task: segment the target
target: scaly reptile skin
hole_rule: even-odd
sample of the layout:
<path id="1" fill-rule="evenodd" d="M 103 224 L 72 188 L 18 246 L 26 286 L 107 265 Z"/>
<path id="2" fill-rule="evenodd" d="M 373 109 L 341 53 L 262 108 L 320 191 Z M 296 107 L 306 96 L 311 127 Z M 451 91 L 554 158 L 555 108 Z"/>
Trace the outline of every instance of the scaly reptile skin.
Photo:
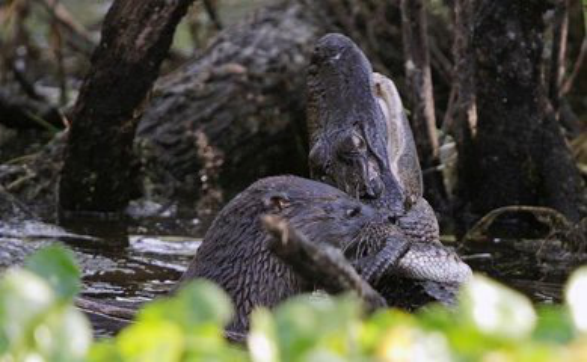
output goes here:
<path id="1" fill-rule="evenodd" d="M 439 242 L 439 228 L 433 209 L 423 197 L 422 177 L 413 136 L 398 93 L 393 82 L 384 76 L 373 72 L 370 63 L 360 49 L 348 38 L 339 34 L 329 34 L 318 40 L 308 72 L 308 125 L 310 144 L 310 171 L 312 177 L 333 185 L 372 206 L 390 211 L 396 218 L 395 226 L 412 244 L 411 249 L 393 268 L 393 274 L 421 284 L 431 297 L 443 299 L 433 291 L 439 288 L 428 288 L 433 282 L 456 287 L 471 276 L 471 270 L 452 250 L 445 247 Z M 396 237 L 397 232 L 384 228 L 378 228 L 364 233 L 359 250 L 349 250 L 351 261 L 354 257 L 360 270 L 360 258 L 382 248 L 381 241 L 388 231 Z M 390 283 L 389 277 L 380 282 Z M 394 242 L 392 237 L 386 242 Z"/>

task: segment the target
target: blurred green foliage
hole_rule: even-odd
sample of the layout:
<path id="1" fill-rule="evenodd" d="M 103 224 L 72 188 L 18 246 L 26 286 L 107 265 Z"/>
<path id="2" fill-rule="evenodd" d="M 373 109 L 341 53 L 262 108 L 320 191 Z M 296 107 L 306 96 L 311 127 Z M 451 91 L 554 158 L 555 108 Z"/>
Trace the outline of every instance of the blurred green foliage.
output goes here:
<path id="1" fill-rule="evenodd" d="M 73 306 L 73 300 L 79 289 L 79 270 L 70 253 L 60 247 L 50 247 L 39 252 L 30 258 L 24 268 L 14 268 L 6 272 L 0 280 L 0 361 L 57 361 L 64 362 L 85 360 L 92 341 L 91 327 L 85 316 Z"/>
<path id="2" fill-rule="evenodd" d="M 230 299 L 216 285 L 203 281 L 194 282 L 172 297 L 154 301 L 139 311 L 136 322 L 114 338 L 92 341 L 91 328 L 84 315 L 73 307 L 73 300 L 79 289 L 79 271 L 70 253 L 63 248 L 51 247 L 32 256 L 23 267 L 10 269 L 0 278 L 0 361 L 252 361 L 256 362 L 305 361 L 587 361 L 587 267 L 580 269 L 571 277 L 565 293 L 567 304 L 560 306 L 541 306 L 536 310 L 524 296 L 483 276 L 477 276 L 461 290 L 459 305 L 452 310 L 435 304 L 412 315 L 391 308 L 365 317 L 357 299 L 351 296 L 331 297 L 301 296 L 285 302 L 274 311 L 259 308 L 252 316 L 252 327 L 245 346 L 230 344 L 224 337 L 223 329 L 233 315 Z"/>

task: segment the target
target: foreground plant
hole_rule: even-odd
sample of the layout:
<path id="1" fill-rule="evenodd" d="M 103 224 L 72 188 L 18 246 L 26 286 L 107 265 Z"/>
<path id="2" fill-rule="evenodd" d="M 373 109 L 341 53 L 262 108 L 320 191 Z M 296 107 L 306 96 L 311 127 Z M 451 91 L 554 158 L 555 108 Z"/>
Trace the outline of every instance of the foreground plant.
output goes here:
<path id="1" fill-rule="evenodd" d="M 73 299 L 80 290 L 80 272 L 70 253 L 62 248 L 50 247 L 40 251 L 31 257 L 23 268 L 10 269 L 0 279 L 0 361 L 55 361 L 72 362 L 85 360 L 92 341 L 91 327 L 85 316 L 73 306 Z"/>
<path id="2" fill-rule="evenodd" d="M 151 302 L 139 312 L 136 322 L 114 338 L 93 342 L 90 325 L 84 315 L 73 307 L 73 300 L 79 291 L 80 273 L 70 253 L 60 247 L 51 247 L 31 256 L 24 267 L 8 270 L 0 280 L 0 361 L 252 361 L 256 362 L 307 361 L 587 361 L 587 267 L 581 268 L 571 277 L 565 293 L 567 303 L 563 306 L 541 306 L 536 310 L 526 297 L 483 276 L 476 276 L 461 291 L 458 307 L 450 310 L 435 304 L 413 315 L 391 309 L 381 311 L 365 318 L 358 300 L 349 295 L 340 297 L 302 296 L 291 299 L 273 311 L 258 309 L 253 313 L 251 331 L 245 346 L 233 345 L 224 339 L 223 329 L 233 314 L 229 298 L 216 286 L 203 280 L 192 283 L 175 296 Z"/>

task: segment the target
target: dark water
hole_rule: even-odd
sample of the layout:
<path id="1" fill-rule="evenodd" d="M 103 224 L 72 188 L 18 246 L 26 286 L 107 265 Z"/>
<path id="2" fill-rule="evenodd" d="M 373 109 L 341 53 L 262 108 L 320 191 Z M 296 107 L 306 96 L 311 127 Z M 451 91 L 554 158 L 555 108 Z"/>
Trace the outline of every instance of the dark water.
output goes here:
<path id="1" fill-rule="evenodd" d="M 557 239 L 503 240 L 496 239 L 480 243 L 469 243 L 462 251 L 463 259 L 476 271 L 480 271 L 525 294 L 534 301 L 540 303 L 556 303 L 562 301 L 563 288 L 570 274 L 580 266 L 587 263 L 587 256 L 566 250 Z"/>
<path id="2" fill-rule="evenodd" d="M 166 229 L 152 219 L 150 228 L 117 222 L 86 223 L 65 229 L 37 222 L 0 223 L 0 269 L 19 264 L 31 253 L 40 248 L 55 243 L 65 244 L 73 251 L 83 273 L 83 296 L 99 299 L 116 300 L 145 301 L 166 293 L 183 272 L 194 255 L 201 242 L 201 233 L 190 228 L 190 233 L 175 235 L 171 232 L 178 232 L 177 228 Z M 149 234 L 153 229 L 157 231 L 157 235 Z"/>

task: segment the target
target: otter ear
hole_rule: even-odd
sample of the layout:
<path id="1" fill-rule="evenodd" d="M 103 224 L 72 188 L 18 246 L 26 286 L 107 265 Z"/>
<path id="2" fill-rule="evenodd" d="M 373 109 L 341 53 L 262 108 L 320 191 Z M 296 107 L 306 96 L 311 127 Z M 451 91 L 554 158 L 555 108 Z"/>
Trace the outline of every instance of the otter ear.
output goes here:
<path id="1" fill-rule="evenodd" d="M 263 198 L 264 206 L 268 209 L 272 211 L 279 212 L 288 207 L 290 202 L 289 198 L 286 193 L 280 192 L 271 192 Z"/>

